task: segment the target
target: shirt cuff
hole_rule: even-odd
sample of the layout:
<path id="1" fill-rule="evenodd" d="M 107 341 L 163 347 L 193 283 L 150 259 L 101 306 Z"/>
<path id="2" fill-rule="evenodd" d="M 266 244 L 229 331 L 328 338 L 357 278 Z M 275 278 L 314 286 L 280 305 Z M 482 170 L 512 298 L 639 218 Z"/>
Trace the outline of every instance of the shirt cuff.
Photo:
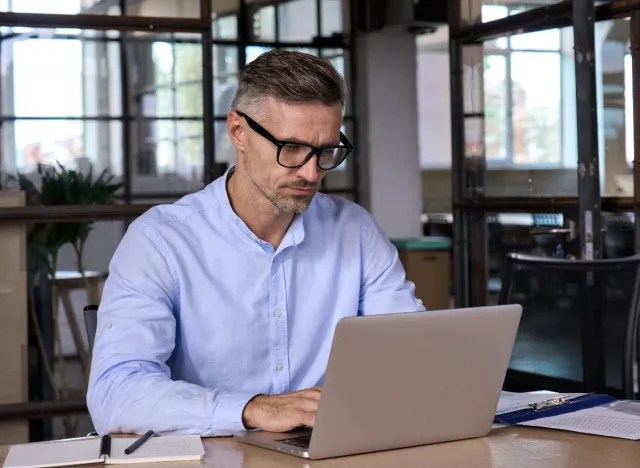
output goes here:
<path id="1" fill-rule="evenodd" d="M 214 436 L 227 436 L 243 432 L 247 430 L 244 425 L 242 419 L 242 415 L 245 407 L 250 400 L 256 396 L 254 393 L 223 392 L 218 395 L 218 400 L 214 414 L 213 428 Z"/>

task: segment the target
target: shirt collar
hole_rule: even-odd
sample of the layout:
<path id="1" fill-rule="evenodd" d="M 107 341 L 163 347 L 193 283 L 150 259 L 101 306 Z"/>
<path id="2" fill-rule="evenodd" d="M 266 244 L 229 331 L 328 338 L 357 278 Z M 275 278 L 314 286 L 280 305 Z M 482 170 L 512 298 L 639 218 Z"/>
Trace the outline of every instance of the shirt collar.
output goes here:
<path id="1" fill-rule="evenodd" d="M 236 215 L 231 206 L 226 186 L 229 178 L 235 170 L 235 165 L 231 165 L 223 175 L 212 182 L 210 187 L 218 201 L 225 219 L 234 222 L 241 221 L 241 219 Z"/>
<path id="2" fill-rule="evenodd" d="M 249 237 L 256 242 L 262 243 L 246 225 L 242 219 L 236 214 L 231 205 L 227 189 L 227 181 L 234 171 L 236 166 L 232 165 L 227 170 L 224 175 L 215 180 L 211 184 L 211 188 L 219 203 L 223 215 L 226 221 L 229 221 L 238 227 L 242 233 Z M 281 250 L 291 245 L 298 245 L 303 241 L 305 236 L 304 221 L 305 213 L 296 215 L 285 236 L 278 250 Z"/>

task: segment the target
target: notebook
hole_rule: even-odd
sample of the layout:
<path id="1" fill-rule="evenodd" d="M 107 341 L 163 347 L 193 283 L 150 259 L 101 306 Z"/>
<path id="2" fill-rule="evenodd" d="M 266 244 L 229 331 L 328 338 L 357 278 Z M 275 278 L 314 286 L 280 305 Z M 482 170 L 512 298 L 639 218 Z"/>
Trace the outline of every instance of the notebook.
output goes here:
<path id="1" fill-rule="evenodd" d="M 136 463 L 185 461 L 202 460 L 204 456 L 204 447 L 199 436 L 188 435 L 184 436 L 164 436 L 152 437 L 130 455 L 123 453 L 137 438 L 113 438 L 108 436 L 16 445 L 11 447 L 3 468 L 39 468 L 94 464 L 129 464 Z"/>

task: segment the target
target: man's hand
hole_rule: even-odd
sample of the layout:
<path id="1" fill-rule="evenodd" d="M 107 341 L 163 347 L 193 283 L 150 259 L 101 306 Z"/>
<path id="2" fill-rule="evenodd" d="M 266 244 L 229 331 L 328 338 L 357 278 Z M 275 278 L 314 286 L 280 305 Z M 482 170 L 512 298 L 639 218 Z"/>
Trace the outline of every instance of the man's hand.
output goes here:
<path id="1" fill-rule="evenodd" d="M 314 427 L 316 413 L 321 394 L 321 386 L 301 391 L 270 396 L 262 395 L 257 396 L 246 405 L 242 417 L 245 428 L 256 428 L 271 432 L 286 432 L 302 426 Z"/>

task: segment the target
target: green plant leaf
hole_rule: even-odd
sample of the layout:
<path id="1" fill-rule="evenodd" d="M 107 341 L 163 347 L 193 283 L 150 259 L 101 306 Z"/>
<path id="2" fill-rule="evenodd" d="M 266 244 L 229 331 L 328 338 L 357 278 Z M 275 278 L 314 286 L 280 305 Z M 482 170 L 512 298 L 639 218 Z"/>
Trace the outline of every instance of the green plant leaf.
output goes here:
<path id="1" fill-rule="evenodd" d="M 55 166 L 38 165 L 37 171 L 41 178 L 41 186 L 40 190 L 23 174 L 19 173 L 14 177 L 10 177 L 18 183 L 21 190 L 25 191 L 28 205 L 35 206 L 92 205 L 97 204 L 111 204 L 115 202 L 114 194 L 124 186 L 123 182 L 117 182 L 115 176 L 108 174 L 107 170 L 103 170 L 97 179 L 93 180 L 93 165 L 86 174 L 73 170 L 69 170 L 57 160 Z M 71 244 L 81 256 L 80 250 L 94 227 L 94 222 L 86 223 L 63 223 L 33 224 L 29 225 L 27 237 L 28 247 L 32 253 L 35 261 L 42 262 L 51 273 L 53 259 L 57 258 L 59 250 L 66 244 Z"/>

